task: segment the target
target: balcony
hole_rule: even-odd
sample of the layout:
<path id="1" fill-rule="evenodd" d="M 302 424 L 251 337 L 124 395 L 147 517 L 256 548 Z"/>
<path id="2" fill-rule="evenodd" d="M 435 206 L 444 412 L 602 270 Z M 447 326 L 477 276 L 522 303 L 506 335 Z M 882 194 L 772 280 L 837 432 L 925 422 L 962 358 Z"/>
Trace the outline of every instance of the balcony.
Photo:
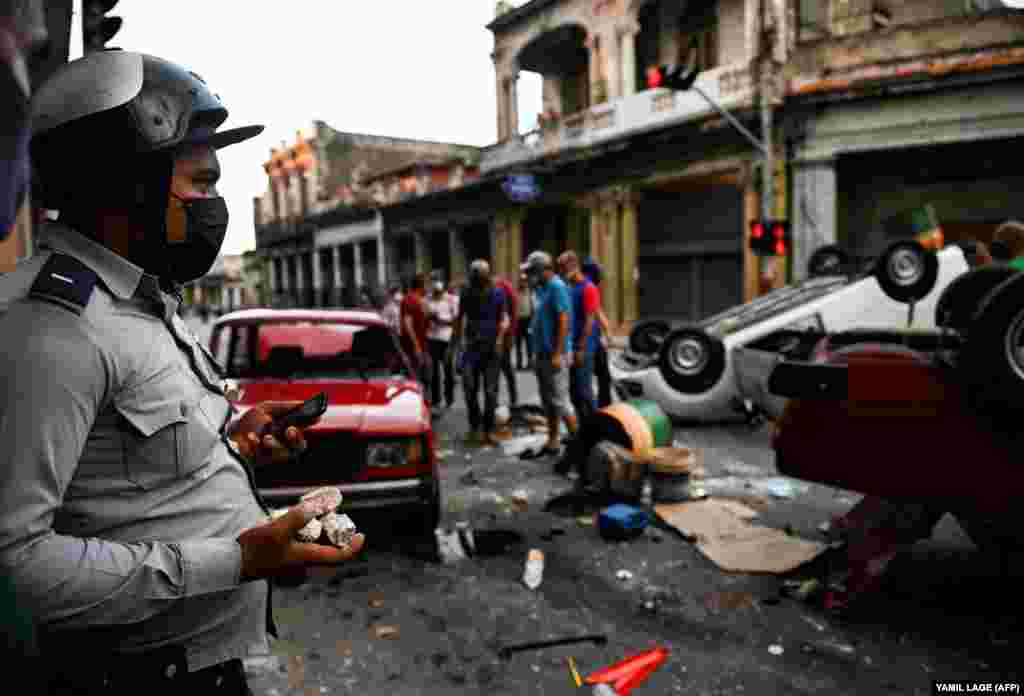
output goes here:
<path id="1" fill-rule="evenodd" d="M 486 148 L 482 152 L 481 171 L 485 173 L 528 163 L 541 157 L 569 149 L 590 147 L 628 136 L 675 126 L 717 114 L 713 107 L 695 91 L 678 93 L 663 89 L 641 91 L 627 97 L 596 105 L 584 111 L 563 117 L 557 128 L 531 132 Z M 697 87 L 727 110 L 752 105 L 756 84 L 748 64 L 733 64 L 706 71 L 697 78 Z"/>
<path id="2" fill-rule="evenodd" d="M 256 226 L 255 232 L 257 248 L 265 248 L 291 240 L 300 240 L 304 242 L 310 242 L 316 227 L 310 223 L 303 221 L 294 222 L 288 221 L 276 221 Z"/>

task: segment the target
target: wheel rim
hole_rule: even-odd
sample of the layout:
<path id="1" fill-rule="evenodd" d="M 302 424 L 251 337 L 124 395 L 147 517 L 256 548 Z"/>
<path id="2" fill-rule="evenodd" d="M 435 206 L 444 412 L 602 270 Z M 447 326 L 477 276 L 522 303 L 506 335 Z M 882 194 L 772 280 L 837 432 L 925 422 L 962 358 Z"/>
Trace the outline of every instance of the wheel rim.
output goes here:
<path id="1" fill-rule="evenodd" d="M 1011 323 L 1010 328 L 1007 332 L 1004 344 L 1007 362 L 1011 367 L 1019 378 L 1024 380 L 1024 354 L 1022 354 L 1022 339 L 1024 339 L 1024 311 L 1018 313 Z"/>
<path id="2" fill-rule="evenodd" d="M 925 272 L 925 261 L 915 249 L 898 249 L 893 252 L 888 260 L 887 269 L 890 279 L 897 285 L 904 288 L 912 286 L 922 278 Z"/>
<path id="3" fill-rule="evenodd" d="M 692 376 L 700 374 L 707 363 L 709 358 L 708 352 L 703 342 L 696 338 L 686 337 L 672 344 L 668 358 L 674 370 L 683 375 Z"/>

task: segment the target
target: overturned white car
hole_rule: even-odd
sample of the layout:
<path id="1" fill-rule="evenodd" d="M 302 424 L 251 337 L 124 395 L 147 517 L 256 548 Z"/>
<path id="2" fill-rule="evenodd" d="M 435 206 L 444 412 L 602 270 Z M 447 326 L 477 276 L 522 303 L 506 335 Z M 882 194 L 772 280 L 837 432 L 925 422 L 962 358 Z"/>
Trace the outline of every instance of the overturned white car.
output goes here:
<path id="1" fill-rule="evenodd" d="M 914 240 L 894 242 L 862 273 L 840 274 L 840 264 L 818 253 L 811 262 L 814 275 L 805 281 L 779 289 L 694 324 L 673 326 L 663 321 L 642 322 L 630 333 L 629 348 L 611 361 L 610 372 L 617 392 L 623 399 L 644 398 L 654 400 L 674 419 L 684 421 L 719 422 L 749 418 L 739 386 L 735 351 L 757 343 L 759 351 L 771 351 L 773 347 L 760 344 L 774 334 L 783 339 L 791 331 L 835 332 L 856 329 L 932 329 L 935 325 L 935 304 L 946 285 L 969 269 L 963 250 L 953 245 L 931 253 Z"/>

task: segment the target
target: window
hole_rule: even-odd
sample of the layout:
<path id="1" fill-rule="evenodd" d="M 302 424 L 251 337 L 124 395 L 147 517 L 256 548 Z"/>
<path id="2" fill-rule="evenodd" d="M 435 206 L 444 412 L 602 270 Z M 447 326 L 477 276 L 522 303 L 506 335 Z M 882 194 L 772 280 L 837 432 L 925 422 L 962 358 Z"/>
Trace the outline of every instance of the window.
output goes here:
<path id="1" fill-rule="evenodd" d="M 221 363 L 227 366 L 228 373 L 232 376 L 244 375 L 249 369 L 251 365 L 250 352 L 251 327 L 247 325 L 235 325 L 232 332 L 230 346 L 226 360 Z"/>

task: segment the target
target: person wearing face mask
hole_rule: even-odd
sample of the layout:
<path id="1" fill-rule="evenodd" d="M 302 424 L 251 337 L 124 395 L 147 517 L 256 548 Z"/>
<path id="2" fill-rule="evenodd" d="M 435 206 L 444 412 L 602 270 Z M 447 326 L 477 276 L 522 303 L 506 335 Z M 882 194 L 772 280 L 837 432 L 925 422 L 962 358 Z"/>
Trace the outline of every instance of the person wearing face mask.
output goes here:
<path id="1" fill-rule="evenodd" d="M 278 438 L 263 429 L 295 404 L 260 404 L 236 419 L 224 392 L 223 369 L 179 317 L 180 285 L 205 275 L 221 248 L 228 222 L 227 208 L 217 191 L 218 149 L 259 135 L 262 125 L 220 131 L 228 111 L 198 75 L 164 59 L 111 49 L 63 65 L 33 96 L 31 154 L 40 181 L 42 206 L 60 211 L 59 221 L 39 230 L 39 252 L 0 280 L 0 327 L 6 346 L 0 354 L 0 437 L 6 450 L 0 461 L 0 573 L 10 578 L 37 621 L 49 692 L 126 694 L 154 686 L 159 692 L 249 694 L 242 659 L 273 635 L 268 578 L 302 578 L 311 565 L 342 563 L 363 547 L 360 535 L 348 549 L 297 543 L 296 534 L 320 511 L 306 504 L 273 521 L 254 484 L 252 466 L 283 466 L 306 446 L 302 431 L 292 426 Z"/>

